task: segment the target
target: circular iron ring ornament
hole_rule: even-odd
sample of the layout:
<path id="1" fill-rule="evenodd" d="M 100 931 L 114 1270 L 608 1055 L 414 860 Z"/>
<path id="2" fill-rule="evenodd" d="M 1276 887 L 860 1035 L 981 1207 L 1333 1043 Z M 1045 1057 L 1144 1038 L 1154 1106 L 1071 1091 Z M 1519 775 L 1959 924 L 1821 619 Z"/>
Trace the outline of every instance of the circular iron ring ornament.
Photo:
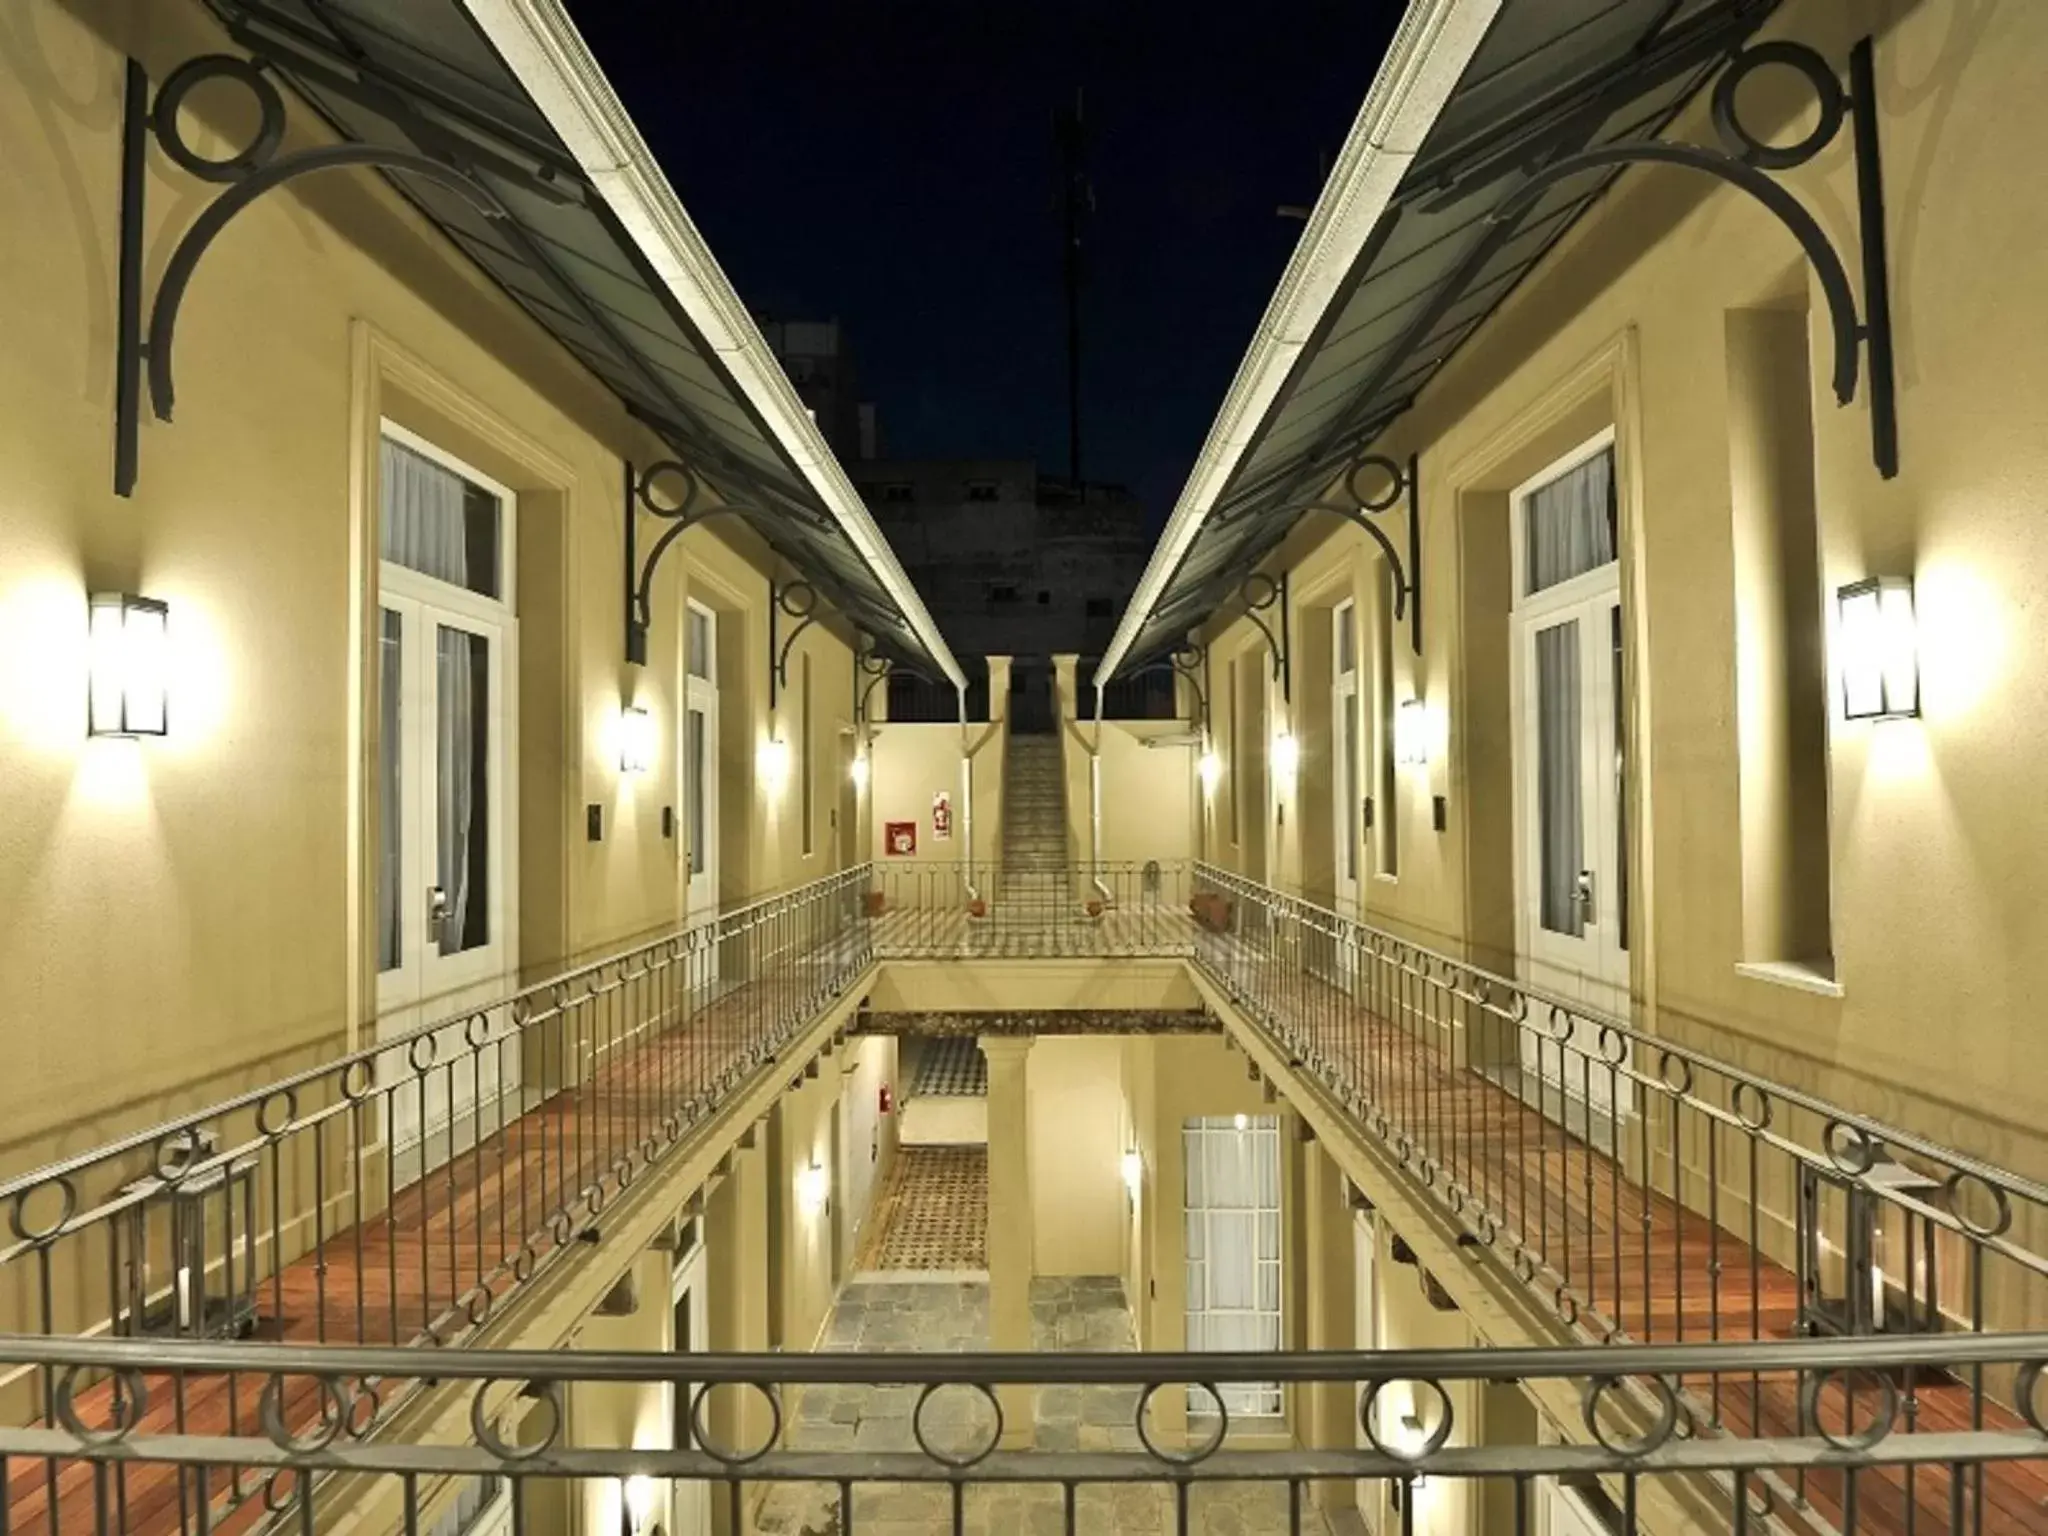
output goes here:
<path id="1" fill-rule="evenodd" d="M 17 1194 L 12 1201 L 9 1217 L 11 1230 L 19 1241 L 39 1246 L 49 1243 L 65 1231 L 76 1214 L 79 1202 L 77 1187 L 68 1175 L 41 1182 Z M 58 1209 L 54 1220 L 45 1225 L 30 1225 L 29 1208 L 39 1194 L 54 1187 L 59 1193 Z"/>
<path id="2" fill-rule="evenodd" d="M 677 459 L 663 459 L 649 465 L 637 475 L 634 490 L 635 500 L 641 508 L 654 517 L 666 520 L 687 517 L 695 504 L 703 483 L 686 464 Z M 662 500 L 657 494 L 659 483 L 670 477 L 679 477 L 682 483 L 681 492 L 673 501 Z"/>
<path id="3" fill-rule="evenodd" d="M 475 1441 L 492 1455 L 506 1462 L 527 1461 L 543 1455 L 554 1447 L 561 1434 L 565 1421 L 559 1381 L 551 1380 L 524 1383 L 523 1392 L 538 1398 L 548 1409 L 546 1432 L 534 1445 L 516 1445 L 506 1441 L 499 1433 L 491 1415 L 486 1412 L 486 1402 L 492 1387 L 503 1383 L 498 1379 L 486 1379 L 477 1383 L 472 1396 L 470 1423 Z M 532 1422 L 530 1414 L 524 1423 Z"/>
<path id="4" fill-rule="evenodd" d="M 2038 1434 L 2048 1438 L 2048 1423 L 2044 1421 L 2036 1395 L 2040 1384 L 2044 1368 L 2048 1368 L 2048 1360 L 2030 1361 L 2020 1367 L 2015 1380 L 2015 1402 L 2024 1420 Z"/>
<path id="5" fill-rule="evenodd" d="M 293 1455 L 311 1455 L 325 1449 L 342 1434 L 351 1416 L 350 1403 L 337 1378 L 325 1375 L 315 1376 L 319 1400 L 319 1415 L 309 1431 L 296 1434 L 284 1418 L 283 1403 L 285 1374 L 279 1373 L 268 1376 L 259 1397 L 258 1417 L 266 1436 L 281 1450 Z"/>
<path id="6" fill-rule="evenodd" d="M 78 1378 L 84 1367 L 70 1365 L 59 1375 L 53 1395 L 55 1414 L 61 1426 L 84 1444 L 95 1446 L 113 1445 L 125 1440 L 143 1422 L 148 1402 L 147 1382 L 140 1372 L 132 1368 L 121 1368 L 114 1372 L 114 1379 L 124 1389 L 113 1394 L 118 1416 L 109 1424 L 97 1427 L 87 1425 L 78 1414 L 76 1400 Z"/>
<path id="7" fill-rule="evenodd" d="M 1393 1379 L 1377 1381 L 1370 1385 L 1360 1402 L 1359 1423 L 1373 1450 L 1407 1466 L 1420 1466 L 1446 1444 L 1454 1426 L 1453 1404 L 1444 1386 L 1431 1377 L 1403 1378 L 1410 1387 L 1411 1412 L 1420 1419 L 1422 1406 L 1412 1388 L 1425 1385 L 1435 1397 L 1441 1412 L 1419 1447 L 1398 1448 L 1388 1445 L 1379 1435 L 1376 1407 L 1381 1394 L 1394 1383 Z"/>
<path id="8" fill-rule="evenodd" d="M 1875 1165 L 1882 1146 L 1863 1126 L 1837 1118 L 1828 1119 L 1823 1132 L 1823 1142 L 1831 1162 L 1840 1171 L 1851 1176 L 1859 1176 L 1869 1172 Z"/>
<path id="9" fill-rule="evenodd" d="M 1834 1450 L 1850 1452 L 1868 1451 L 1889 1437 L 1896 1424 L 1900 1403 L 1899 1389 L 1886 1373 L 1878 1371 L 1844 1371 L 1832 1366 L 1805 1373 L 1799 1389 L 1803 1420 Z M 1875 1381 L 1883 1411 L 1861 1430 L 1856 1430 L 1852 1416 L 1854 1398 L 1847 1385 L 1852 1375 L 1860 1375 Z M 1845 1425 L 1843 1433 L 1837 1434 L 1827 1427 L 1820 1414 L 1820 1395 L 1827 1382 L 1838 1376 L 1843 1378 Z"/>
<path id="10" fill-rule="evenodd" d="M 284 102 L 259 62 L 223 55 L 207 55 L 190 60 L 173 71 L 160 88 L 151 109 L 151 129 L 168 157 L 189 173 L 202 180 L 222 184 L 237 182 L 271 162 L 282 143 L 286 123 Z M 197 152 L 183 137 L 179 118 L 185 99 L 193 90 L 216 79 L 233 80 L 245 89 L 258 107 L 259 121 L 247 143 L 226 158 L 214 159 Z"/>
<path id="11" fill-rule="evenodd" d="M 1656 1402 L 1656 1417 L 1642 1434 L 1632 1438 L 1611 1436 L 1603 1423 L 1599 1408 L 1606 1395 L 1621 1385 L 1623 1378 L 1615 1376 L 1599 1376 L 1589 1382 L 1582 1395 L 1582 1414 L 1585 1426 L 1597 1443 L 1617 1457 L 1627 1460 L 1650 1454 L 1668 1443 L 1676 1430 L 1680 1415 L 1677 1393 L 1670 1380 L 1661 1374 L 1645 1378 L 1651 1385 Z"/>
<path id="12" fill-rule="evenodd" d="M 295 1087 L 287 1087 L 266 1095 L 259 1105 L 256 1120 L 257 1130 L 267 1140 L 275 1141 L 291 1128 L 298 1116 L 298 1101 Z M 277 1123 L 273 1123 L 273 1106 L 283 1105 L 283 1120 Z"/>
<path id="13" fill-rule="evenodd" d="M 2005 1189 L 1974 1170 L 1958 1169 L 1943 1183 L 1949 1212 L 1971 1237 L 1989 1239 L 2004 1235 L 2012 1226 L 2013 1214 L 2009 1195 Z M 1988 1224 L 1977 1221 L 1971 1213 L 1965 1197 L 1972 1187 L 1987 1191 L 1991 1197 L 1995 1218 Z"/>
<path id="14" fill-rule="evenodd" d="M 1375 513 L 1387 511 L 1399 504 L 1407 489 L 1406 469 L 1390 457 L 1376 453 L 1368 453 L 1355 460 L 1347 470 L 1344 479 L 1345 488 L 1364 512 Z M 1360 477 L 1368 470 L 1379 470 L 1386 478 L 1388 483 L 1383 495 L 1368 496 L 1361 488 Z"/>
<path id="15" fill-rule="evenodd" d="M 699 1387 L 693 1395 L 689 1411 L 689 1422 L 696 1446 L 724 1466 L 732 1468 L 748 1465 L 765 1456 L 779 1442 L 784 1422 L 780 1395 L 768 1383 L 749 1382 L 707 1383 Z M 758 1392 L 770 1405 L 770 1423 L 768 1432 L 761 1445 L 743 1453 L 728 1448 L 711 1435 L 704 1421 L 704 1408 L 711 1392 L 718 1385 L 744 1386 Z"/>
<path id="16" fill-rule="evenodd" d="M 1717 78 L 1712 95 L 1712 119 L 1723 142 L 1744 162 L 1765 170 L 1785 170 L 1804 164 L 1827 146 L 1838 133 L 1847 110 L 1847 99 L 1839 78 L 1818 53 L 1799 43 L 1774 39 L 1750 47 L 1737 54 Z M 1736 97 L 1742 84 L 1755 70 L 1772 67 L 1790 68 L 1812 87 L 1818 112 L 1814 127 L 1805 137 L 1790 145 L 1778 146 L 1754 136 L 1742 124 Z"/>
<path id="17" fill-rule="evenodd" d="M 812 615 L 817 603 L 817 593 L 809 582 L 799 579 L 779 587 L 776 597 L 776 604 L 786 616 L 798 619 L 807 619 Z"/>
<path id="18" fill-rule="evenodd" d="M 919 1449 L 933 1460 L 956 1472 L 970 1468 L 986 1459 L 1000 1444 L 1005 1425 L 1002 1408 L 994 1390 L 983 1382 L 934 1382 L 926 1385 L 918 1397 L 912 1416 L 913 1433 Z M 978 1393 L 989 1405 L 995 1416 L 994 1428 L 986 1445 L 965 1455 L 957 1455 L 940 1450 L 930 1442 L 923 1424 L 923 1415 L 929 1403 L 937 1393 L 950 1387 L 964 1387 Z"/>
<path id="19" fill-rule="evenodd" d="M 1146 1414 L 1153 1396 L 1171 1384 L 1156 1382 L 1147 1385 L 1137 1401 L 1134 1416 L 1134 1427 L 1144 1449 L 1158 1461 L 1171 1466 L 1190 1467 L 1205 1461 L 1221 1447 L 1227 1434 L 1229 1419 L 1228 1408 L 1216 1384 L 1205 1382 L 1179 1384 L 1197 1387 L 1208 1393 L 1217 1406 L 1215 1428 L 1205 1441 L 1179 1454 L 1168 1452 L 1155 1443 L 1147 1426 Z"/>
<path id="20" fill-rule="evenodd" d="M 1730 1108 L 1744 1129 L 1760 1132 L 1770 1128 L 1774 1114 L 1774 1105 L 1768 1094 L 1759 1085 L 1739 1079 L 1732 1084 L 1730 1092 Z M 1747 1096 L 1753 1096 L 1756 1110 L 1754 1116 L 1747 1111 L 1749 1100 Z"/>

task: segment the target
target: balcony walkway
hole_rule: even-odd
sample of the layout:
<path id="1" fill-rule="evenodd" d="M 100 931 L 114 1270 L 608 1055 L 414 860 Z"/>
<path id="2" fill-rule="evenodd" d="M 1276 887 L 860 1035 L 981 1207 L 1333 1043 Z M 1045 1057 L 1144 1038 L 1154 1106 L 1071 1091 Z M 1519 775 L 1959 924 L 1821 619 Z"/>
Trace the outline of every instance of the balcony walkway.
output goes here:
<path id="1" fill-rule="evenodd" d="M 1268 945 L 1204 930 L 1197 964 L 1249 1004 L 1259 973 L 1284 987 L 1289 1010 L 1313 1028 L 1268 1028 L 1306 1076 L 1319 1075 L 1333 1089 L 1360 1093 L 1413 1141 L 1411 1172 L 1428 1160 L 1498 1218 L 1497 1257 L 1512 1269 L 1513 1233 L 1573 1286 L 1558 1315 L 1591 1324 L 1604 1312 L 1618 1344 L 1792 1339 L 1799 1336 L 1799 1278 L 1742 1237 L 1631 1177 L 1626 1132 L 1615 1155 L 1581 1101 L 1562 1112 L 1578 1127 L 1570 1131 L 1502 1082 L 1467 1067 L 1455 1054 L 1360 1002 L 1355 992 L 1272 954 Z M 1837 1530 L 1897 1536 L 1939 1532 L 2048 1532 L 2048 1467 L 2031 1460 L 1968 1469 L 1961 1510 L 1952 1507 L 1952 1476 L 1942 1467 L 1806 1471 L 1796 1484 L 1815 1514 Z M 1715 1377 L 1704 1395 L 1687 1402 L 1708 1430 L 1745 1438 L 1788 1438 L 1817 1432 L 1801 1411 L 1797 1376 Z M 1950 1376 L 1900 1374 L 1898 1433 L 1938 1433 L 1982 1428 L 2032 1434 L 2019 1416 Z M 1839 1383 L 1829 1381 L 1819 1395 L 1819 1421 L 1838 1435 L 1870 1423 L 1879 1393 L 1873 1383 L 1860 1384 L 1851 1409 Z"/>
<path id="2" fill-rule="evenodd" d="M 786 1017 L 815 981 L 846 966 L 858 946 L 851 939 L 805 958 L 793 972 L 735 986 L 696 1003 L 684 1024 L 612 1046 L 583 1084 L 549 1095 L 397 1192 L 388 1212 L 345 1228 L 256 1288 L 257 1339 L 298 1344 L 432 1345 L 434 1328 L 447 1329 L 450 1312 L 477 1322 L 560 1247 L 576 1243 L 576 1224 L 556 1214 L 564 1191 L 580 1192 L 614 1174 L 622 1156 L 666 1149 L 728 1102 L 761 1062 L 762 1021 Z M 54 1519 L 46 1463 L 18 1460 L 6 1470 L 5 1530 L 66 1536 L 156 1536 L 208 1530 L 228 1535 L 248 1528 L 264 1514 L 262 1481 L 252 1472 L 206 1489 L 210 1512 L 202 1523 L 194 1471 L 163 1464 L 116 1465 L 101 1485 L 89 1463 L 68 1460 L 57 1471 Z M 262 1379 L 220 1375 L 149 1376 L 148 1403 L 137 1433 L 260 1436 Z M 281 1417 L 295 1436 L 315 1430 L 328 1410 L 311 1378 L 287 1379 Z M 89 1427 L 115 1421 L 115 1384 L 103 1383 L 77 1393 L 76 1414 Z M 352 1432 L 367 1428 L 371 1405 L 360 1399 L 350 1410 Z"/>

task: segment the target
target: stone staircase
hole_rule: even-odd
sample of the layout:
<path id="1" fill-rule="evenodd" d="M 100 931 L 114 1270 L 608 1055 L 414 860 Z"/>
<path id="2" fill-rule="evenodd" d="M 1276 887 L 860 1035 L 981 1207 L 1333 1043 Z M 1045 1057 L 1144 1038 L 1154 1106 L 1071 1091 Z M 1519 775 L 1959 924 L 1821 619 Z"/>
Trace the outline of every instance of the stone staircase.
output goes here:
<path id="1" fill-rule="evenodd" d="M 1057 910 L 1065 898 L 1069 863 L 1065 804 L 1064 761 L 1061 741 L 1057 735 L 1013 734 L 1008 740 L 1005 773 L 1002 869 L 999 905 L 1013 913 Z"/>

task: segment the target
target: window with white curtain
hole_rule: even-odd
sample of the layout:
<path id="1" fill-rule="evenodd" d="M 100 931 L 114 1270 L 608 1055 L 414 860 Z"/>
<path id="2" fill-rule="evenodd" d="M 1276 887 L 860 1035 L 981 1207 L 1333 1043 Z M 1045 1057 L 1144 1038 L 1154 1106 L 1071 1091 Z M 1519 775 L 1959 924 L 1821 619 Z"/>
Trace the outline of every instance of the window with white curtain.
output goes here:
<path id="1" fill-rule="evenodd" d="M 1189 1118 L 1184 1125 L 1185 1176 L 1187 1348 L 1195 1352 L 1268 1352 L 1282 1349 L 1282 1255 L 1279 1119 L 1268 1114 Z M 1231 1419 L 1279 1416 L 1283 1395 L 1276 1381 L 1217 1384 Z M 1214 1414 L 1214 1405 L 1205 1388 L 1189 1388 L 1189 1413 Z"/>
<path id="2" fill-rule="evenodd" d="M 1616 498 L 1613 448 L 1610 443 L 1523 497 L 1525 594 L 1536 594 L 1616 560 Z"/>

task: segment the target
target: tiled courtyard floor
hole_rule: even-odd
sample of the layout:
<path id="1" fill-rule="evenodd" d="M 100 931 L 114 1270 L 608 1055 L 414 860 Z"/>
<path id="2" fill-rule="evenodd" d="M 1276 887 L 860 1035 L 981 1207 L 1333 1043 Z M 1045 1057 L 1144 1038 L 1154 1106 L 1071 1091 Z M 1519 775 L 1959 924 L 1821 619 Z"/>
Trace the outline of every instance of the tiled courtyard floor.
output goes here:
<path id="1" fill-rule="evenodd" d="M 885 1350 L 954 1353 L 988 1349 L 988 1287 L 980 1281 L 859 1280 L 842 1289 L 824 1343 L 830 1351 Z M 914 1451 L 918 1447 L 911 1423 L 920 1388 L 814 1385 L 797 1394 L 785 1443 L 788 1450 Z M 1034 1347 L 1044 1351 L 1128 1351 L 1135 1347 L 1131 1317 L 1117 1278 L 1039 1279 L 1033 1286 Z M 1141 1449 L 1133 1422 L 1138 1388 L 1072 1385 L 1037 1389 L 1034 1447 L 1045 1452 Z M 970 1536 L 1062 1536 L 1068 1529 L 1058 1486 L 969 1486 L 961 1529 Z M 1285 1491 L 1275 1486 L 1206 1484 L 1191 1494 L 1189 1530 L 1199 1536 L 1281 1536 L 1289 1530 Z M 1080 1487 L 1075 1498 L 1075 1536 L 1166 1536 L 1176 1530 L 1170 1494 L 1158 1485 Z M 855 1490 L 853 1530 L 861 1536 L 936 1536 L 954 1530 L 948 1489 L 885 1483 Z M 839 1494 L 831 1487 L 793 1484 L 770 1491 L 758 1526 L 765 1536 L 842 1536 Z M 940 1393 L 925 1413 L 926 1434 L 941 1451 L 964 1452 L 985 1444 L 994 1417 L 978 1394 L 963 1388 Z M 1321 1536 L 1327 1529 L 1313 1509 L 1303 1509 L 1302 1531 Z"/>

